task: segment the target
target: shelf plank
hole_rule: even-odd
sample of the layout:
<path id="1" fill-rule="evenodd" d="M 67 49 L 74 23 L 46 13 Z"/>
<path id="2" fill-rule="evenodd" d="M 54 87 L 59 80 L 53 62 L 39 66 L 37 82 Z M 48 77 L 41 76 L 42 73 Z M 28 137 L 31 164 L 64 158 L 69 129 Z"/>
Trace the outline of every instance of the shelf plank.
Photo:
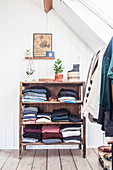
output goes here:
<path id="1" fill-rule="evenodd" d="M 25 59 L 45 59 L 43 60 L 47 59 L 47 60 L 51 59 L 55 59 L 55 57 L 25 57 Z"/>
<path id="2" fill-rule="evenodd" d="M 83 143 L 82 139 L 81 142 L 75 143 L 63 143 L 65 142 L 54 144 L 45 144 L 41 142 L 31 143 L 22 143 L 23 146 L 30 145 L 70 145 L 83 144 Z"/>
<path id="3" fill-rule="evenodd" d="M 69 85 L 67 84 L 72 85 L 74 84 L 75 85 L 81 85 L 82 86 L 84 82 L 84 81 L 70 82 L 65 81 L 63 82 L 58 82 L 52 81 L 54 82 L 49 82 L 35 81 L 27 81 L 29 82 L 26 81 L 21 82 L 24 84 L 47 84 L 45 85 L 50 84 L 57 84 L 64 85 L 62 84 L 66 85 L 64 84 Z"/>
<path id="4" fill-rule="evenodd" d="M 22 102 L 22 104 L 36 104 L 34 103 L 41 104 L 81 104 L 82 106 L 83 102 L 84 101 L 79 100 L 74 103 L 69 103 L 56 101 L 56 102 L 47 101 L 43 102 Z"/>
<path id="5" fill-rule="evenodd" d="M 23 125 L 33 124 L 37 124 L 35 125 L 40 124 L 83 124 L 83 122 L 34 122 L 36 123 L 30 122 L 22 122 Z"/>

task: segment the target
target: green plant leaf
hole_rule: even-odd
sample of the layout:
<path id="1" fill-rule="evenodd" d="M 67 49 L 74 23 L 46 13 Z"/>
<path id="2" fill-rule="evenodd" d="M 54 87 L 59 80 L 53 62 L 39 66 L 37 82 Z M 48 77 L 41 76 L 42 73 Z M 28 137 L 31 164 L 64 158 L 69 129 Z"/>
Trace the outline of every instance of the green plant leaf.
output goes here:
<path id="1" fill-rule="evenodd" d="M 53 68 L 53 70 L 55 71 L 55 75 L 56 74 L 62 73 L 64 68 L 63 68 L 61 63 L 63 62 L 58 58 L 55 62 Z"/>

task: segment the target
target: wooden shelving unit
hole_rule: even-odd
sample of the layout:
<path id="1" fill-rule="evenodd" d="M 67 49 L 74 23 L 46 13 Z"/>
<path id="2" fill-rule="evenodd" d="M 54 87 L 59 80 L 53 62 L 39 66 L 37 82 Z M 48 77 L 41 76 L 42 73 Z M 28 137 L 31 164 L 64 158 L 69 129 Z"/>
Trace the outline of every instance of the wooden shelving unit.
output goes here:
<path id="1" fill-rule="evenodd" d="M 52 112 L 54 108 L 55 109 L 66 108 L 69 112 L 70 113 L 74 115 L 79 115 L 81 118 L 81 105 L 83 105 L 84 91 L 85 87 L 85 83 L 80 81 L 81 82 L 72 82 L 74 83 L 66 82 L 20 82 L 20 104 L 19 123 L 19 158 L 22 158 L 22 155 L 23 149 L 26 149 L 26 145 L 46 145 L 40 142 L 36 143 L 22 143 L 22 126 L 24 126 L 28 124 L 81 124 L 83 128 L 83 132 L 82 141 L 79 143 L 68 143 L 52 144 L 55 145 L 79 145 L 80 150 L 81 149 L 81 145 L 83 145 L 83 156 L 85 159 L 86 153 L 86 120 L 84 116 L 83 118 L 83 122 L 38 122 L 34 123 L 26 122 L 22 122 L 22 105 L 28 106 L 32 106 L 39 107 L 42 112 Z M 43 86 L 48 89 L 48 95 L 51 96 L 57 96 L 61 88 L 70 89 L 75 90 L 79 99 L 75 102 L 77 103 L 72 103 L 58 102 L 60 101 L 54 102 L 47 101 L 43 102 L 22 102 L 22 89 L 25 88 L 29 88 L 33 86 Z"/>

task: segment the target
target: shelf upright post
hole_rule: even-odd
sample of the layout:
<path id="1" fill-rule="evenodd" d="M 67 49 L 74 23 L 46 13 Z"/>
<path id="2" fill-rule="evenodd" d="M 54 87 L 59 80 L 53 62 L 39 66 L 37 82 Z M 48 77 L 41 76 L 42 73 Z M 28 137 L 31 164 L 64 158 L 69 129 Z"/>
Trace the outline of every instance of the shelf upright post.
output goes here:
<path id="1" fill-rule="evenodd" d="M 22 82 L 20 82 L 20 93 L 19 106 L 19 159 L 23 158 L 22 157 Z"/>

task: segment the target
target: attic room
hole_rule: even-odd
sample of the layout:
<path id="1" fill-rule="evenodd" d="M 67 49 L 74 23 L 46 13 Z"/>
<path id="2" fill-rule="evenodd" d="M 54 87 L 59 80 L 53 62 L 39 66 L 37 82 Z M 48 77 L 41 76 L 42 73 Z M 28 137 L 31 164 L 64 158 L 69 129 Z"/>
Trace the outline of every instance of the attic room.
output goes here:
<path id="1" fill-rule="evenodd" d="M 30 169 L 45 170 L 93 170 L 97 169 L 112 170 L 113 164 L 112 158 L 113 150 L 113 36 L 113 20 L 112 1 L 90 0 L 4 0 L 0 0 L 0 40 L 1 48 L 0 52 L 1 60 L 1 91 L 0 93 L 1 97 L 0 104 L 1 108 L 0 131 L 0 169 L 5 170 L 26 170 Z"/>

